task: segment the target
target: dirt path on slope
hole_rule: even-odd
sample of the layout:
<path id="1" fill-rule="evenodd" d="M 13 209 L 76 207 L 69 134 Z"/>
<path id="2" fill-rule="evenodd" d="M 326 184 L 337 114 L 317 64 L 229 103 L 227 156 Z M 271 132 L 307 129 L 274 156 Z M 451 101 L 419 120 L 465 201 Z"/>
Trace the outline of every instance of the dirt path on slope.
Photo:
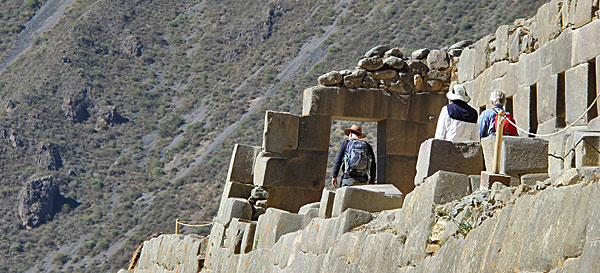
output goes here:
<path id="1" fill-rule="evenodd" d="M 29 21 L 25 23 L 25 27 L 18 35 L 14 45 L 5 58 L 0 61 L 0 74 L 20 56 L 29 49 L 35 37 L 43 33 L 55 25 L 66 10 L 75 0 L 48 0 L 36 13 Z"/>
<path id="2" fill-rule="evenodd" d="M 281 83 L 295 79 L 303 70 L 305 72 L 324 58 L 327 52 L 327 48 L 322 49 L 321 46 L 333 33 L 339 29 L 338 26 L 339 20 L 345 16 L 348 8 L 344 8 L 340 14 L 331 25 L 327 26 L 324 34 L 314 36 L 302 46 L 297 56 L 286 64 L 280 73 L 277 74 L 278 83 L 270 85 L 266 92 L 262 94 L 260 99 L 252 103 L 248 109 L 239 120 L 230 125 L 217 135 L 209 145 L 205 147 L 190 165 L 186 168 L 179 171 L 173 180 L 181 178 L 189 174 L 193 169 L 201 164 L 211 154 L 222 145 L 225 140 L 233 135 L 240 123 L 244 122 L 260 108 L 268 97 L 272 96 L 275 91 L 280 87 Z M 339 0 L 334 7 L 334 9 L 339 9 L 350 0 Z M 246 81 L 245 81 L 235 89 L 241 89 Z M 254 73 L 252 76 L 258 75 Z"/>

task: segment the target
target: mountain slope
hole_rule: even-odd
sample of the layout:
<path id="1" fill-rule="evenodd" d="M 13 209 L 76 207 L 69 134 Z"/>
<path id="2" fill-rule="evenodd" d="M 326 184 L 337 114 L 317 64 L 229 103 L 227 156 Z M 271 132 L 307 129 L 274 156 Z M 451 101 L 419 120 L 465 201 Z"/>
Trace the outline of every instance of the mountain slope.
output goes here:
<path id="1" fill-rule="evenodd" d="M 251 1 L 97 0 L 77 0 L 71 2 L 55 25 L 33 39 L 32 46 L 0 73 L 0 131 L 0 182 L 2 186 L 2 246 L 0 272 L 47 271 L 108 272 L 124 266 L 127 258 L 144 238 L 157 231 L 172 232 L 173 219 L 207 220 L 214 216 L 233 143 L 259 144 L 265 109 L 298 113 L 303 89 L 315 84 L 317 76 L 325 72 L 353 67 L 362 54 L 374 45 L 383 44 L 404 47 L 406 53 L 421 47 L 437 48 L 464 39 L 475 39 L 492 32 L 499 24 L 532 14 L 542 1 L 451 2 L 427 1 L 305 1 L 277 0 L 260 3 Z M 65 204 L 48 223 L 30 230 L 21 227 L 16 208 L 17 193 L 32 175 L 54 175 L 63 196 L 79 202 L 78 207 Z M 21 26 L 30 18 L 16 15 L 23 7 L 1 2 L 3 13 Z M 57 147 L 63 167 L 48 169 L 44 147 Z M 0 48 L 0 56 L 6 56 L 17 40 L 7 39 L 9 46 Z M 123 119 L 106 119 L 113 106 Z M 48 1 L 38 1 L 33 10 L 41 10 Z M 15 107 L 4 107 L 9 100 Z"/>

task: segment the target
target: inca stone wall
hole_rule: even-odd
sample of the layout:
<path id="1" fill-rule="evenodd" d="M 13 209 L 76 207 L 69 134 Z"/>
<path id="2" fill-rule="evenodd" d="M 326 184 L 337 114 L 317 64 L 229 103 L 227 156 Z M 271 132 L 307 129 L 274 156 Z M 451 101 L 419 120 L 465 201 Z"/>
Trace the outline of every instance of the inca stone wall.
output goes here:
<path id="1" fill-rule="evenodd" d="M 443 50 L 418 50 L 406 58 L 398 48 L 376 47 L 369 51 L 353 70 L 330 72 L 318 78 L 318 86 L 305 90 L 301 116 L 267 111 L 262 145 L 258 147 L 237 144 L 234 150 L 218 214 L 214 222 L 209 240 L 199 249 L 206 248 L 205 255 L 177 258 L 180 264 L 193 264 L 177 272 L 197 272 L 196 261 L 203 265 L 202 272 L 596 272 L 600 266 L 599 222 L 600 134 L 594 130 L 600 122 L 598 104 L 581 120 L 576 120 L 600 93 L 597 82 L 600 72 L 596 64 L 600 59 L 600 23 L 597 0 L 554 0 L 541 7 L 534 18 L 516 20 L 514 25 L 499 27 L 496 32 L 473 43 L 462 42 Z M 456 143 L 432 140 L 439 110 L 447 103 L 444 92 L 457 83 L 465 84 L 473 106 L 482 110 L 487 107 L 489 92 L 496 88 L 504 90 L 509 96 L 506 108 L 514 115 L 518 125 L 533 133 L 552 133 L 566 126 L 575 125 L 563 133 L 544 138 L 506 137 L 503 141 L 501 171 L 511 176 L 510 184 L 480 185 L 479 171 L 491 168 L 493 141 L 484 138 L 480 143 Z M 336 119 L 378 122 L 378 181 L 388 184 L 345 188 L 335 191 L 323 190 L 331 121 Z M 161 256 L 148 262 L 167 273 L 175 267 L 160 266 Z M 450 169 L 439 164 L 449 160 L 458 165 Z"/>

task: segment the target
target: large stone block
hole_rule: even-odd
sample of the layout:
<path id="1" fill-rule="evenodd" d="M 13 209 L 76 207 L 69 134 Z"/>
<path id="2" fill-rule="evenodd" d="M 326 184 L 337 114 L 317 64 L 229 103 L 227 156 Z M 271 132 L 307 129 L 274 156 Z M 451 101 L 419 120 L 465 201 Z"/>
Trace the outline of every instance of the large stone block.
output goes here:
<path id="1" fill-rule="evenodd" d="M 324 189 L 322 193 L 322 196 L 320 201 L 319 210 L 319 218 L 330 218 L 332 215 L 333 207 L 335 196 L 335 191 Z"/>
<path id="2" fill-rule="evenodd" d="M 494 162 L 493 163 L 494 158 L 495 148 L 495 136 L 489 136 L 480 140 L 481 145 L 484 158 L 485 171 L 491 172 L 492 171 Z"/>
<path id="3" fill-rule="evenodd" d="M 282 185 L 284 176 L 286 163 L 286 159 L 282 157 L 267 153 L 261 152 L 258 156 L 256 160 L 253 177 L 253 181 L 255 185 L 269 187 L 278 186 Z"/>
<path id="4" fill-rule="evenodd" d="M 600 41 L 600 20 L 595 20 L 591 22 L 591 23 L 573 31 L 572 34 L 573 51 L 572 52 L 572 66 L 587 62 L 594 59 L 598 56 L 600 56 L 600 43 L 597 41 Z"/>
<path id="5" fill-rule="evenodd" d="M 317 202 L 320 200 L 322 193 L 321 189 L 292 188 L 290 187 L 274 187 L 269 190 L 269 196 L 267 200 L 267 207 L 272 208 L 270 207 L 281 209 L 292 212 L 297 212 L 304 205 L 310 203 Z"/>
<path id="6" fill-rule="evenodd" d="M 550 120 L 557 117 L 557 109 L 556 105 L 557 101 L 557 75 L 553 75 L 551 72 L 552 68 L 550 64 L 540 70 L 540 80 L 537 85 L 537 117 L 538 123 L 542 123 Z"/>
<path id="7" fill-rule="evenodd" d="M 581 137 L 581 142 L 576 146 L 575 151 L 575 164 L 577 168 L 591 166 L 600 166 L 599 150 L 600 152 L 600 134 L 596 135 L 587 135 Z"/>
<path id="8" fill-rule="evenodd" d="M 596 9 L 594 9 L 593 4 L 595 0 L 576 0 L 577 4 L 575 10 L 574 25 L 577 29 L 578 28 L 590 22 L 595 14 L 593 13 L 598 10 L 596 6 Z M 596 5 L 598 3 L 596 0 Z"/>
<path id="9" fill-rule="evenodd" d="M 321 190 L 324 186 L 327 164 L 328 152 L 326 151 L 297 150 L 295 151 L 288 151 L 284 152 L 285 162 L 285 170 L 282 183 L 280 185 L 285 187 L 306 188 Z"/>
<path id="10" fill-rule="evenodd" d="M 491 63 L 495 63 L 504 60 L 508 58 L 509 31 L 509 25 L 502 25 L 496 30 L 495 35 L 495 40 L 489 44 L 493 51 L 490 55 Z"/>
<path id="11" fill-rule="evenodd" d="M 556 0 L 553 0 L 543 5 L 539 8 L 535 18 L 536 23 L 533 26 L 533 34 L 538 40 L 541 46 L 554 39 L 559 32 L 560 34 L 560 25 L 556 18 L 556 12 L 557 14 L 556 5 L 557 7 Z"/>
<path id="12" fill-rule="evenodd" d="M 524 85 L 530 86 L 536 84 L 540 78 L 541 62 L 539 50 L 534 52 L 529 54 L 522 54 L 520 58 L 519 64 L 523 63 L 524 65 L 521 71 L 521 77 L 524 81 Z"/>
<path id="13" fill-rule="evenodd" d="M 475 76 L 480 74 L 487 69 L 489 60 L 489 53 L 490 51 L 489 46 L 490 42 L 494 39 L 494 35 L 487 35 L 479 40 L 472 45 L 475 50 L 474 72 Z"/>
<path id="14" fill-rule="evenodd" d="M 371 212 L 376 212 L 393 209 L 397 209 L 402 207 L 403 197 L 402 195 L 389 195 L 384 192 L 370 190 L 369 187 L 360 188 L 351 186 L 341 188 L 336 191 L 332 214 L 332 218 L 341 215 L 346 209 L 351 208 Z"/>
<path id="15" fill-rule="evenodd" d="M 426 177 L 430 176 L 436 172 L 441 170 L 465 174 L 479 174 L 483 169 L 483 158 L 481 146 L 480 142 L 454 142 L 436 139 L 429 139 L 421 144 L 416 168 L 417 172 L 414 181 L 414 185 L 420 185 Z"/>
<path id="16" fill-rule="evenodd" d="M 572 45 L 572 32 L 570 28 L 567 28 L 555 39 L 553 43 L 553 47 L 551 51 L 552 59 L 552 74 L 557 74 L 565 71 L 571 67 Z"/>
<path id="17" fill-rule="evenodd" d="M 517 175 L 529 173 L 543 173 L 548 171 L 548 141 L 543 139 L 505 136 L 503 139 L 500 166 L 500 172 L 511 175 Z"/>
<path id="18" fill-rule="evenodd" d="M 429 123 L 436 124 L 438 119 L 439 114 L 442 107 L 448 103 L 448 100 L 445 94 L 439 93 L 414 93 L 416 94 L 411 94 L 410 107 L 408 119 L 409 120 L 422 123 Z"/>
<path id="19" fill-rule="evenodd" d="M 377 135 L 377 153 L 381 155 L 393 155 L 412 156 L 416 156 L 418 152 L 419 138 L 419 123 L 397 120 L 386 119 L 382 121 L 378 122 Z"/>
<path id="20" fill-rule="evenodd" d="M 530 86 L 525 85 L 521 85 L 518 90 L 517 94 L 513 96 L 513 104 L 514 109 L 512 114 L 518 127 L 525 129 L 529 132 L 533 132 L 533 130 L 537 129 L 537 124 L 531 122 L 531 118 L 537 118 L 537 111 L 532 113 L 531 105 L 537 105 L 537 101 L 532 101 L 536 98 L 532 96 L 532 91 Z M 519 135 L 527 136 L 524 132 L 518 131 Z M 536 128 L 531 128 L 531 126 L 535 126 Z"/>
<path id="21" fill-rule="evenodd" d="M 287 113 L 267 111 L 265 115 L 265 125 L 263 135 L 263 149 L 267 152 L 282 153 L 284 149 L 296 149 L 298 145 L 298 130 L 299 118 L 298 116 Z"/>
<path id="22" fill-rule="evenodd" d="M 280 237 L 286 234 L 300 230 L 307 226 L 311 219 L 308 215 L 291 213 L 283 210 L 272 208 L 268 208 L 265 214 L 260 216 L 256 227 L 255 242 L 253 249 L 262 248 L 270 248 L 278 241 Z"/>
<path id="23" fill-rule="evenodd" d="M 327 151 L 329 147 L 330 134 L 331 128 L 331 116 L 302 116 L 299 118 L 298 137 L 298 150 L 310 150 Z"/>
<path id="24" fill-rule="evenodd" d="M 521 184 L 533 187 L 535 186 L 537 182 L 542 182 L 548 179 L 549 177 L 548 173 L 538 173 L 534 174 L 527 174 L 520 176 Z"/>
<path id="25" fill-rule="evenodd" d="M 569 138 L 569 134 L 565 133 L 549 137 L 548 158 L 548 173 L 551 178 L 555 178 L 561 175 L 564 169 L 564 158 L 567 152 L 567 142 Z"/>
<path id="26" fill-rule="evenodd" d="M 471 183 L 468 175 L 444 171 L 439 171 L 426 179 L 421 187 L 429 187 L 433 189 L 430 194 L 434 195 L 432 199 L 434 204 L 444 204 L 461 198 L 468 195 L 472 192 Z"/>
<path id="27" fill-rule="evenodd" d="M 467 48 L 463 49 L 463 50 L 457 65 L 458 73 L 458 83 L 462 83 L 474 80 L 475 76 L 474 67 L 475 67 L 474 63 L 476 58 L 476 53 L 475 49 L 471 47 L 472 48 Z"/>
<path id="28" fill-rule="evenodd" d="M 399 189 L 402 193 L 406 194 L 413 190 L 414 186 L 414 178 L 416 173 L 417 157 L 411 157 L 391 155 L 385 156 L 377 156 L 377 179 L 378 183 L 392 184 Z"/>
<path id="29" fill-rule="evenodd" d="M 237 218 L 245 220 L 251 220 L 253 211 L 252 206 L 247 199 L 239 198 L 228 198 L 225 202 L 224 206 L 219 211 L 216 221 L 224 226 L 228 226 L 233 218 Z"/>
<path id="30" fill-rule="evenodd" d="M 340 87 L 312 87 L 304 91 L 303 106 L 303 115 L 323 115 L 330 116 L 336 120 L 350 120 L 379 121 L 386 118 L 390 118 L 403 120 L 407 119 L 410 101 L 410 95 L 402 95 L 392 96 L 379 89 L 366 89 L 364 88 L 352 89 Z"/>
<path id="31" fill-rule="evenodd" d="M 590 66 L 588 63 L 584 63 L 567 70 L 565 74 L 565 122 L 568 124 L 585 125 L 589 120 L 585 117 L 577 122 L 577 118 L 583 113 L 584 113 L 588 106 L 588 92 L 589 72 Z"/>
<path id="32" fill-rule="evenodd" d="M 248 184 L 252 184 L 253 179 L 253 175 L 254 165 L 255 159 L 260 151 L 260 147 L 246 145 L 236 144 L 234 148 L 230 162 L 229 169 L 227 177 L 227 181 L 244 183 Z"/>
<path id="33" fill-rule="evenodd" d="M 249 227 L 253 223 L 242 221 L 238 218 L 234 218 L 230 223 L 225 232 L 225 236 L 224 245 L 232 254 L 238 254 L 242 253 L 242 245 L 244 236 L 246 236 L 245 232 Z M 246 245 L 247 248 L 247 242 Z"/>

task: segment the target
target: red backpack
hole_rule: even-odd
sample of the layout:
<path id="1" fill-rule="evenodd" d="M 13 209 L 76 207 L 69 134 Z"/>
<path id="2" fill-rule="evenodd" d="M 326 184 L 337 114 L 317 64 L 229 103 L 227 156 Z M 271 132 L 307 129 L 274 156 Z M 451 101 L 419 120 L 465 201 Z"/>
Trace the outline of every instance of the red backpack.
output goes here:
<path id="1" fill-rule="evenodd" d="M 518 132 L 516 127 L 513 125 L 515 123 L 516 123 L 512 115 L 508 113 L 505 114 L 505 119 L 509 119 L 513 124 L 511 124 L 510 122 L 506 121 L 504 122 L 503 129 L 503 135 L 514 136 L 518 136 Z M 496 115 L 494 119 L 494 128 L 497 128 L 497 123 L 498 115 Z"/>

